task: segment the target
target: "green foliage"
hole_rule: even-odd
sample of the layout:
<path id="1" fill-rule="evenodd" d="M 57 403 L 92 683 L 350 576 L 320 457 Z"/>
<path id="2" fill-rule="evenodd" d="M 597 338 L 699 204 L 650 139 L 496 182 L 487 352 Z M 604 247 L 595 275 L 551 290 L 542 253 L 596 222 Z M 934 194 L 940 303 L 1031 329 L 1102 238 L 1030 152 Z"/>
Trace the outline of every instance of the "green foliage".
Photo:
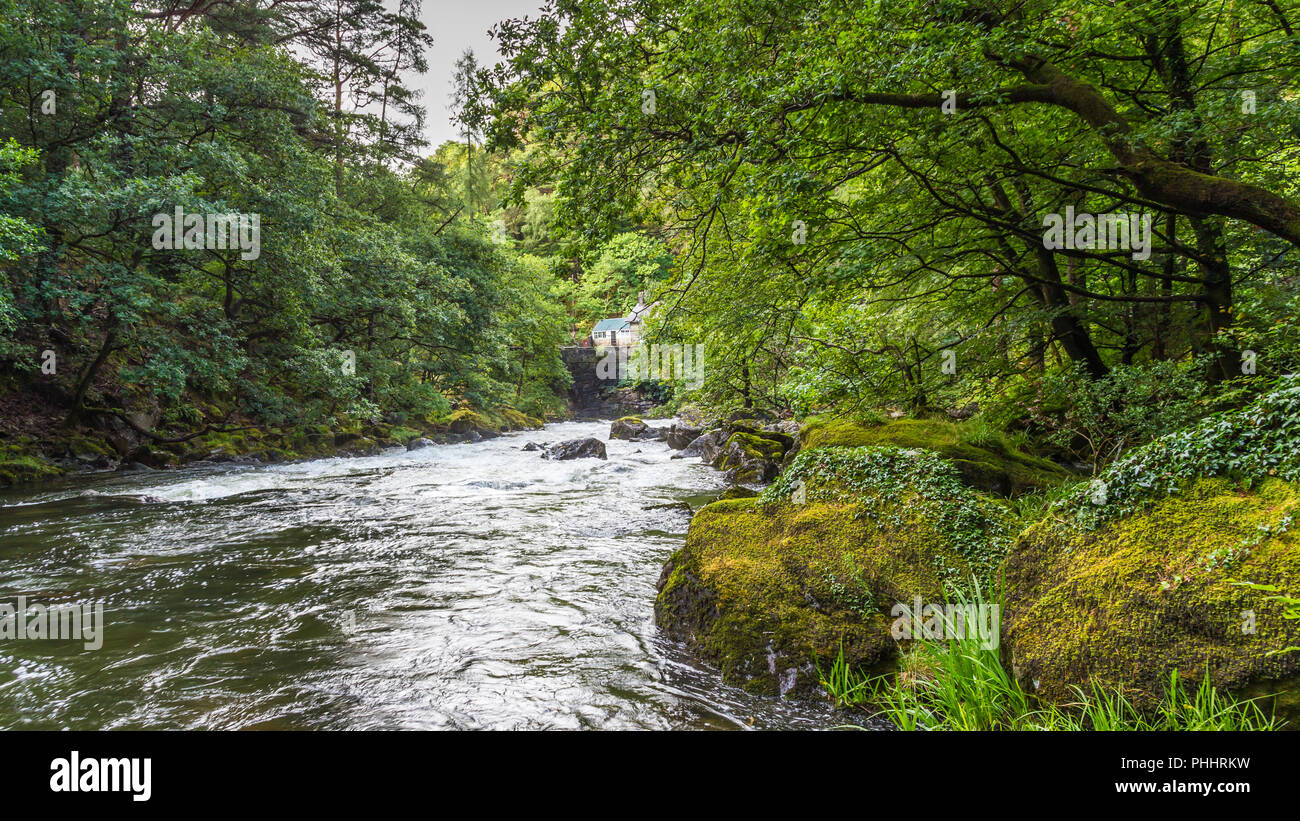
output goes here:
<path id="1" fill-rule="evenodd" d="M 569 377 L 557 355 L 567 327 L 546 263 L 491 238 L 489 191 L 464 177 L 503 172 L 501 158 L 479 163 L 464 146 L 441 149 L 434 159 L 397 172 L 418 145 L 423 111 L 399 77 L 422 69 L 429 38 L 418 21 L 419 4 L 405 0 L 392 10 L 374 0 L 346 0 L 327 9 L 317 4 L 281 4 L 273 8 L 204 3 L 179 23 L 180 9 L 151 11 L 125 0 L 76 0 L 61 4 L 8 0 L 0 22 L 0 293 L 0 366 L 14 391 L 31 390 L 42 349 L 57 352 L 58 373 L 41 375 L 41 387 L 72 423 L 100 412 L 141 411 L 179 432 L 231 417 L 268 425 L 370 418 L 386 413 L 441 416 L 462 399 L 482 407 L 511 404 L 537 414 L 557 411 Z M 260 254 L 215 247 L 166 249 L 154 246 L 155 214 L 256 214 L 260 220 Z M 55 107 L 47 112 L 45 90 L 53 91 Z M 490 178 L 499 195 L 508 182 Z"/>
<path id="2" fill-rule="evenodd" d="M 1099 473 L 1096 482 L 1077 485 L 1052 507 L 1082 527 L 1091 527 L 1141 509 L 1153 501 L 1179 492 L 1195 477 L 1227 477 L 1247 484 L 1271 476 L 1290 481 L 1300 480 L 1300 375 L 1289 375 L 1276 380 L 1273 387 L 1243 409 L 1218 412 L 1185 429 L 1170 433 L 1125 454 Z"/>
<path id="3" fill-rule="evenodd" d="M 1124 451 L 1149 441 L 1162 433 L 1183 427 L 1205 413 L 1209 392 L 1203 377 L 1196 373 L 1195 365 L 1184 368 L 1168 360 L 1140 365 L 1114 367 L 1102 378 L 1092 379 L 1079 367 L 1049 374 L 1034 385 L 1035 394 L 1031 401 L 1021 400 L 1020 409 L 1034 428 L 1045 433 L 1046 443 L 1080 460 L 1090 463 L 1094 473 Z"/>
<path id="4" fill-rule="evenodd" d="M 885 717 L 901 730 L 1140 731 L 1264 731 L 1280 729 L 1283 723 L 1263 710 L 1256 699 L 1238 699 L 1215 688 L 1206 675 L 1192 691 L 1181 682 L 1176 668 L 1168 675 L 1163 700 L 1151 709 L 1138 709 L 1121 688 L 1109 689 L 1095 681 L 1088 688 L 1074 687 L 1075 698 L 1068 705 L 1040 707 L 1001 666 L 997 651 L 984 648 L 978 640 L 965 639 L 920 640 L 905 658 L 899 673 L 892 677 L 864 674 L 851 669 L 841 653 L 821 676 L 826 692 L 837 705 L 862 708 Z"/>
<path id="5" fill-rule="evenodd" d="M 919 412 L 993 402 L 1049 376 L 1053 395 L 1073 385 L 1087 405 L 1076 414 L 1051 417 L 1058 443 L 1098 464 L 1197 411 L 1190 375 L 1204 356 L 1212 383 L 1239 374 L 1248 349 L 1269 378 L 1296 369 L 1300 176 L 1293 144 L 1300 112 L 1288 97 L 1300 67 L 1287 17 L 1271 5 L 1222 7 L 1207 0 L 1107 4 L 1104 14 L 1088 14 L 1067 0 L 1046 0 L 974 13 L 963 3 L 722 0 L 597 1 L 551 7 L 538 17 L 505 22 L 500 29 L 504 66 L 479 88 L 494 117 L 488 131 L 499 145 L 524 148 L 525 179 L 546 186 L 551 224 L 576 235 L 590 251 L 637 221 L 652 221 L 677 256 L 667 288 L 675 308 L 656 331 L 708 345 L 705 385 L 689 398 L 713 407 L 848 413 L 890 405 Z M 1127 213 L 1153 221 L 1149 255 L 1085 246 L 1044 252 L 1043 219 L 1069 209 L 1090 214 Z M 1078 366 L 1093 380 L 1151 362 L 1179 367 L 1126 372 L 1093 388 L 1072 375 Z M 1176 377 L 1155 409 L 1142 406 L 1164 375 Z M 1241 105 L 1245 91 L 1259 96 L 1256 109 Z M 945 108 L 943 89 L 958 95 Z"/>
<path id="6" fill-rule="evenodd" d="M 859 515 L 900 527 L 913 515 L 923 515 L 976 570 L 978 578 L 988 580 L 1009 547 L 1011 534 L 1006 529 L 1003 507 L 966 486 L 952 463 L 933 452 L 888 446 L 851 448 L 825 448 L 801 451 L 760 498 L 767 504 L 785 503 L 799 490 L 807 501 L 857 505 Z M 958 567 L 942 567 L 943 576 L 953 582 L 959 582 Z"/>
<path id="7" fill-rule="evenodd" d="M 973 487 L 1011 496 L 1055 486 L 1071 476 L 1068 472 L 1051 462 L 1023 452 L 1012 443 L 1009 437 L 979 421 L 960 423 L 929 419 L 902 419 L 874 421 L 879 417 L 867 417 L 865 422 L 829 417 L 815 417 L 807 422 L 801 431 L 801 444 L 804 449 L 889 445 L 910 449 L 921 449 L 942 455 L 955 466 L 964 482 Z"/>
<path id="8" fill-rule="evenodd" d="M 585 268 L 577 288 L 577 307 L 580 322 L 588 326 L 603 318 L 625 315 L 637 302 L 639 291 L 653 292 L 666 280 L 673 257 L 661 241 L 638 233 L 623 233 L 615 236 L 599 248 L 592 263 Z"/>

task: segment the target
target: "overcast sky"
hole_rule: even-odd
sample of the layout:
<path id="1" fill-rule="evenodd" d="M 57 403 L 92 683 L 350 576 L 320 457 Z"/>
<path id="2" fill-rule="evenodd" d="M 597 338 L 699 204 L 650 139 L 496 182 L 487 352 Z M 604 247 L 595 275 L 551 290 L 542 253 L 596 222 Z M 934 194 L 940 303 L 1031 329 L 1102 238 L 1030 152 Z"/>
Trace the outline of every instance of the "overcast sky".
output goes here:
<path id="1" fill-rule="evenodd" d="M 427 111 L 425 134 L 431 151 L 443 142 L 460 138 L 456 128 L 451 122 L 448 102 L 452 87 L 455 62 L 466 48 L 472 49 L 481 65 L 492 65 L 500 59 L 495 44 L 488 35 L 489 29 L 499 20 L 524 16 L 537 17 L 543 0 L 423 0 L 421 18 L 434 41 L 426 54 L 429 67 L 428 74 L 411 78 L 411 83 L 424 91 L 423 101 Z"/>

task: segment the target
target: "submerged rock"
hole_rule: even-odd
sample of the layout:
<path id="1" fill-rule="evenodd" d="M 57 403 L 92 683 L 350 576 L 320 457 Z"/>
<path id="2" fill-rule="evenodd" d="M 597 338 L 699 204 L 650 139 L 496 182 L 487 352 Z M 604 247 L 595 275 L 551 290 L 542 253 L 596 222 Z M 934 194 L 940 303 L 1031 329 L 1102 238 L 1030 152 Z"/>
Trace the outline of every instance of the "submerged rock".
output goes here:
<path id="1" fill-rule="evenodd" d="M 605 443 L 593 437 L 571 440 L 552 445 L 542 453 L 542 458 L 556 460 L 565 460 L 583 458 L 592 458 L 607 459 Z"/>

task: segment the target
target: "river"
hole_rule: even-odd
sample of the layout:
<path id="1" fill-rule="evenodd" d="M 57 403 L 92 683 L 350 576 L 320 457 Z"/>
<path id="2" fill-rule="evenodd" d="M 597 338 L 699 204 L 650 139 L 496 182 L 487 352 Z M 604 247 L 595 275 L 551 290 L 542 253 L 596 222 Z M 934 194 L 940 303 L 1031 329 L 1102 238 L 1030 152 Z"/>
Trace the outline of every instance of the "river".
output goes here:
<path id="1" fill-rule="evenodd" d="M 547 461 L 522 445 L 607 434 L 609 423 L 562 423 L 475 443 L 281 465 L 194 467 L 168 471 L 82 475 L 49 487 L 0 494 L 0 593 L 52 604 L 104 604 L 104 646 L 94 651 L 72 641 L 0 640 L 0 728 L 45 729 L 174 728 L 390 729 L 769 728 L 825 727 L 839 722 L 822 707 L 754 696 L 729 686 L 656 631 L 652 609 L 659 569 L 683 539 L 689 515 L 652 506 L 685 500 L 697 508 L 722 490 L 722 476 L 695 459 L 673 460 L 665 443 L 609 441 L 608 460 Z"/>

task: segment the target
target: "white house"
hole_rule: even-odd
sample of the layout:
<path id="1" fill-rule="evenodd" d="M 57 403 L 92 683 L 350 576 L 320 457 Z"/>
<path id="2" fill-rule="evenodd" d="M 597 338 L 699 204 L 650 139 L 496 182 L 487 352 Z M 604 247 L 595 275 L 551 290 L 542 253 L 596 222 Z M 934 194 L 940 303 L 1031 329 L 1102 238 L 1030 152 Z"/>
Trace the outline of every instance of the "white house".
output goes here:
<path id="1" fill-rule="evenodd" d="M 645 319 L 657 308 L 658 303 L 646 303 L 647 293 L 641 290 L 637 304 L 627 316 L 603 319 L 597 322 L 593 328 L 591 334 L 593 344 L 597 346 L 636 346 L 640 340 L 641 328 Z"/>

